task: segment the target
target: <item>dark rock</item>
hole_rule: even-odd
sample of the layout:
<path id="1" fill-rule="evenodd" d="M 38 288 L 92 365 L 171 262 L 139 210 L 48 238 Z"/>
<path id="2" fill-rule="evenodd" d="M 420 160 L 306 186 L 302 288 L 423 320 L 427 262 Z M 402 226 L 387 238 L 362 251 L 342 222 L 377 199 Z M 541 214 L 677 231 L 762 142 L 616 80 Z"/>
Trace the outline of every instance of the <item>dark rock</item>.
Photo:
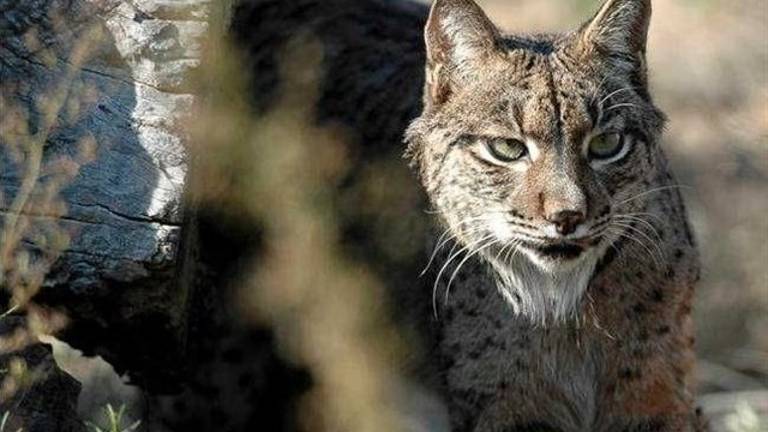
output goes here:
<path id="1" fill-rule="evenodd" d="M 26 432 L 85 432 L 85 427 L 77 416 L 77 403 L 81 387 L 79 382 L 58 367 L 54 359 L 51 346 L 31 339 L 28 344 L 13 350 L 3 349 L 0 355 L 0 368 L 3 372 L 2 384 L 0 388 L 4 398 L 0 405 L 0 413 L 9 412 L 9 421 L 5 430 L 16 430 L 21 427 Z M 21 317 L 10 316 L 0 319 L 0 335 L 2 348 L 6 348 L 6 341 L 15 340 L 26 333 L 25 320 Z"/>

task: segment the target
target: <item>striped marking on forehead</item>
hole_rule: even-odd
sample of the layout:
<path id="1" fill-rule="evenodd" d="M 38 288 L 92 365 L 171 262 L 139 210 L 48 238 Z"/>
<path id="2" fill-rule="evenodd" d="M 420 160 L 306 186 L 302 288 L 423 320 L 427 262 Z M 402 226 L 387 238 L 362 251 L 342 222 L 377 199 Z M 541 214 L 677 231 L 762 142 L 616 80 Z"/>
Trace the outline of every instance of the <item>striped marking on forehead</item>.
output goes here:
<path id="1" fill-rule="evenodd" d="M 566 143 L 579 140 L 596 125 L 597 117 L 597 112 L 591 108 L 589 92 L 585 85 L 579 85 L 577 78 L 569 76 L 568 72 L 561 69 L 554 65 L 550 64 L 545 67 L 541 67 L 527 79 L 528 88 L 521 96 L 519 112 L 517 117 L 522 133 L 546 145 L 553 145 L 558 152 L 562 152 Z"/>

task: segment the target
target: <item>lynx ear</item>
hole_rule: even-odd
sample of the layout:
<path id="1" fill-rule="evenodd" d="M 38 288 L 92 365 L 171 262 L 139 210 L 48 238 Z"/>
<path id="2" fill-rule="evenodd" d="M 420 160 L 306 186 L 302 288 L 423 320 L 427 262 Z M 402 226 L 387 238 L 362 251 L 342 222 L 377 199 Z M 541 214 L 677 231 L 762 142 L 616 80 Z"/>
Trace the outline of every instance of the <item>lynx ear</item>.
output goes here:
<path id="1" fill-rule="evenodd" d="M 582 29 L 580 33 L 580 42 L 587 52 L 596 51 L 608 57 L 643 63 L 646 49 L 647 37 L 651 14 L 651 0 L 607 0 L 593 18 Z"/>
<path id="2" fill-rule="evenodd" d="M 498 30 L 473 0 L 436 0 L 433 4 L 425 30 L 425 35 L 427 58 L 427 104 L 439 105 L 446 101 L 452 90 L 452 86 L 463 83 L 470 79 L 476 67 L 496 52 L 499 39 Z"/>

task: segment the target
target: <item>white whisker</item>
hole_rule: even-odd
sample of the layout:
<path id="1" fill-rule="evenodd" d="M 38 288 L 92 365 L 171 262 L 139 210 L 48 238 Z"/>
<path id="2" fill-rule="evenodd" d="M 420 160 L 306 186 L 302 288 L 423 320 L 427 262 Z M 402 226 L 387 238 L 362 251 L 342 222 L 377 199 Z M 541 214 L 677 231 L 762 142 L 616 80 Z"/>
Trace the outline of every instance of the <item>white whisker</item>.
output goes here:
<path id="1" fill-rule="evenodd" d="M 663 219 L 657 215 L 652 213 L 646 212 L 634 212 L 632 213 L 621 213 L 617 215 L 620 216 L 636 216 L 640 217 L 645 216 L 651 217 L 653 218 L 661 224 L 665 225 L 669 225 L 668 221 Z"/>
<path id="2" fill-rule="evenodd" d="M 644 196 L 666 190 L 673 189 L 686 188 L 690 188 L 690 186 L 684 185 L 667 185 L 648 190 L 637 194 L 629 198 L 619 202 L 613 206 L 617 207 L 634 200 Z"/>
<path id="3" fill-rule="evenodd" d="M 611 227 L 618 230 L 613 232 L 620 236 L 628 239 L 633 241 L 643 248 L 650 258 L 658 268 L 662 268 L 659 262 L 651 249 L 640 239 L 627 232 L 626 231 L 626 226 L 618 225 Z"/>
<path id="4" fill-rule="evenodd" d="M 432 294 L 433 311 L 436 320 L 438 318 L 437 309 L 436 296 L 439 283 L 443 273 L 453 260 L 457 258 L 463 252 L 471 250 L 473 246 L 478 245 L 493 238 L 493 235 L 487 235 L 479 240 L 474 242 L 469 245 L 463 247 L 458 251 L 450 255 L 438 273 L 433 286 L 433 296 Z"/>
<path id="5" fill-rule="evenodd" d="M 598 106 L 602 107 L 603 104 L 609 99 L 613 96 L 622 92 L 627 91 L 634 90 L 638 87 L 624 87 L 610 93 L 606 96 L 600 101 L 598 102 Z"/>
<path id="6" fill-rule="evenodd" d="M 592 105 L 596 101 L 600 91 L 610 76 L 609 74 L 605 74 L 595 89 L 591 98 L 590 102 Z"/>
<path id="7" fill-rule="evenodd" d="M 420 274 L 419 277 L 423 277 L 427 273 L 438 253 L 446 244 L 452 240 L 456 240 L 459 234 L 453 233 L 451 228 L 449 227 L 444 230 L 442 235 L 438 239 L 435 247 L 425 267 Z M 459 222 L 459 226 L 473 222 L 487 219 L 485 214 L 480 216 L 467 218 Z M 467 235 L 482 231 L 485 228 L 481 226 L 474 226 L 460 234 Z M 446 235 L 449 235 L 446 239 Z"/>
<path id="8" fill-rule="evenodd" d="M 446 289 L 444 297 L 444 305 L 447 305 L 450 288 L 454 279 L 457 275 L 464 264 L 473 256 L 477 254 L 483 250 L 493 245 L 498 243 L 498 240 L 493 240 L 483 245 L 465 256 L 465 257 L 458 265 L 454 271 L 449 279 Z"/>
<path id="9" fill-rule="evenodd" d="M 643 224 L 644 226 L 649 228 L 653 232 L 657 239 L 657 241 L 662 242 L 662 237 L 658 231 L 651 223 L 640 217 L 627 215 L 615 215 L 614 218 L 620 220 L 626 220 L 632 222 L 632 221 Z"/>
<path id="10" fill-rule="evenodd" d="M 632 103 L 620 103 L 610 106 L 611 107 L 605 109 L 604 111 L 606 112 L 615 109 L 623 107 L 628 107 L 641 108 L 637 105 Z"/>
<path id="11" fill-rule="evenodd" d="M 664 261 L 664 256 L 663 252 L 656 241 L 655 243 L 654 240 L 640 229 L 630 224 L 618 222 L 619 225 L 624 227 L 636 233 L 644 238 L 649 243 L 649 247 L 653 246 L 657 253 L 658 254 L 654 255 L 658 257 L 657 264 Z"/>

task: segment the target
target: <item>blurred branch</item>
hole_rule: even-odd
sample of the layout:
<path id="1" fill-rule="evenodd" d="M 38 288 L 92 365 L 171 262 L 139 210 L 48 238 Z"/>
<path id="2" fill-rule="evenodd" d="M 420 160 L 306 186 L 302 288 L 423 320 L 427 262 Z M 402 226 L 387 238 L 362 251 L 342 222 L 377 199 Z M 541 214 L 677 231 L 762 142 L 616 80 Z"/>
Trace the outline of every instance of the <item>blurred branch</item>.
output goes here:
<path id="1" fill-rule="evenodd" d="M 194 152 L 200 165 L 197 177 L 207 179 L 194 191 L 199 200 L 252 217 L 263 229 L 264 252 L 253 263 L 252 278 L 241 287 L 236 303 L 240 312 L 251 321 L 268 325 L 276 333 L 280 352 L 292 363 L 309 368 L 314 386 L 300 403 L 299 424 L 306 431 L 390 432 L 403 429 L 398 391 L 403 385 L 393 366 L 399 350 L 397 333 L 385 313 L 383 289 L 364 264 L 344 255 L 339 238 L 340 222 L 334 206 L 337 183 L 347 170 L 346 141 L 340 131 L 315 125 L 315 100 L 318 94 L 323 47 L 313 38 L 302 36 L 295 38 L 281 58 L 281 97 L 264 116 L 253 117 L 238 76 L 241 69 L 232 59 L 239 58 L 223 40 L 212 48 L 204 83 L 215 90 L 196 118 Z"/>
<path id="2" fill-rule="evenodd" d="M 9 146 L 12 142 L 23 155 L 26 165 L 20 186 L 9 207 L 5 212 L 6 216 L 0 236 L 0 286 L 5 286 L 7 270 L 16 263 L 12 256 L 13 251 L 18 245 L 22 235 L 18 225 L 19 218 L 29 210 L 29 201 L 40 178 L 44 147 L 72 90 L 75 79 L 89 55 L 102 38 L 101 29 L 92 25 L 76 43 L 67 62 L 67 70 L 52 91 L 39 101 L 39 108 L 42 119 L 36 127 L 37 133 L 14 135 L 12 140 L 9 136 L 19 125 L 9 125 L 5 118 L 0 122 L 4 127 L 0 132 L 0 136 Z M 14 291 L 17 305 L 23 305 L 35 292 L 26 292 L 22 295 Z M 29 132 L 32 127 L 26 126 L 21 129 Z M 35 207 L 46 207 L 46 205 L 38 203 Z M 7 131 L 5 127 L 13 127 Z M 20 118 L 21 121 L 29 120 Z"/>

